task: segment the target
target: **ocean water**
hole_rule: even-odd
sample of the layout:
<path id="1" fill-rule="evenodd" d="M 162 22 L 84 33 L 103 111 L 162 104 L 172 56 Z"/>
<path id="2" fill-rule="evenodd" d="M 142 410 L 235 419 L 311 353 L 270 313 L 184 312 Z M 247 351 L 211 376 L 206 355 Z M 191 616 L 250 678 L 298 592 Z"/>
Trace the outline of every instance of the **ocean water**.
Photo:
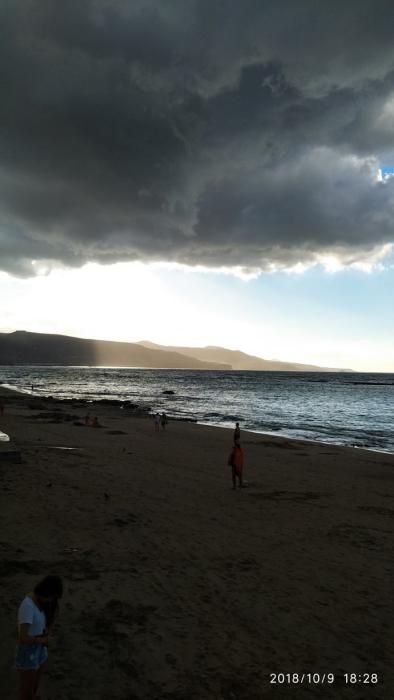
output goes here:
<path id="1" fill-rule="evenodd" d="M 242 428 L 262 433 L 334 444 L 352 446 L 394 453 L 394 374 L 340 373 L 317 373 L 163 370 L 119 368 L 0 366 L 0 383 L 22 391 L 32 392 L 37 395 L 61 398 L 129 400 L 156 411 L 165 411 L 169 416 L 195 419 L 200 423 L 229 427 L 238 419 Z M 166 390 L 175 391 L 173 395 L 162 394 Z"/>

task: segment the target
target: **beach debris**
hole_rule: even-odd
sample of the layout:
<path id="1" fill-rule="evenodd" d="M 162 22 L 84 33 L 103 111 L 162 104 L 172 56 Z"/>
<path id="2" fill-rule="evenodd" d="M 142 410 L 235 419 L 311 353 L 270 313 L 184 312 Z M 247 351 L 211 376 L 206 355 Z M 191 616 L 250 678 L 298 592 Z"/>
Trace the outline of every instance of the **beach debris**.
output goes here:
<path id="1" fill-rule="evenodd" d="M 63 552 L 68 554 L 78 552 L 79 550 L 79 548 L 71 547 L 67 547 L 63 549 Z"/>

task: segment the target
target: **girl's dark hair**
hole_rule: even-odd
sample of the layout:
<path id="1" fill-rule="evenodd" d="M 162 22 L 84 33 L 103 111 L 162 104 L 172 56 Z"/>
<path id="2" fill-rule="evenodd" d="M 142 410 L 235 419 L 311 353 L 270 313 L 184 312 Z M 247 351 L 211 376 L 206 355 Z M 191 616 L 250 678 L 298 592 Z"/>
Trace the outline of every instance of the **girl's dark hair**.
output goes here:
<path id="1" fill-rule="evenodd" d="M 34 593 L 39 596 L 46 597 L 52 597 L 57 599 L 62 597 L 63 593 L 63 586 L 61 578 L 58 576 L 52 575 L 47 576 L 34 587 Z"/>
<path id="2" fill-rule="evenodd" d="M 34 589 L 34 593 L 39 596 L 48 597 L 52 597 L 51 601 L 44 603 L 43 608 L 46 620 L 47 627 L 50 627 L 53 623 L 59 608 L 59 600 L 63 594 L 63 585 L 60 577 L 53 575 L 49 575 L 43 579 L 40 583 L 38 583 Z"/>

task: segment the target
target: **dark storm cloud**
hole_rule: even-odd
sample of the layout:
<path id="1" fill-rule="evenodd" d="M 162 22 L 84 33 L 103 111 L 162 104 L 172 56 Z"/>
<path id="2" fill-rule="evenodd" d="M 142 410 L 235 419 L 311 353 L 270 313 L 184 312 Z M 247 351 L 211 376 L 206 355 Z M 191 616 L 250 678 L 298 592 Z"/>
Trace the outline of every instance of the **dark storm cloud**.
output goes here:
<path id="1" fill-rule="evenodd" d="M 352 261 L 393 239 L 394 181 L 377 182 L 378 163 L 394 163 L 394 55 L 392 44 L 394 14 L 390 2 L 332 2 L 318 8 L 313 0 L 272 2 L 252 0 L 226 4 L 217 0 L 196 0 L 161 3 L 151 0 L 53 3 L 49 0 L 3 0 L 0 7 L 0 250 L 2 269 L 21 275 L 31 274 L 33 259 L 75 266 L 92 259 L 104 263 L 119 260 L 170 260 L 191 264 L 251 266 L 263 269 L 316 259 L 321 254 L 333 251 Z"/>

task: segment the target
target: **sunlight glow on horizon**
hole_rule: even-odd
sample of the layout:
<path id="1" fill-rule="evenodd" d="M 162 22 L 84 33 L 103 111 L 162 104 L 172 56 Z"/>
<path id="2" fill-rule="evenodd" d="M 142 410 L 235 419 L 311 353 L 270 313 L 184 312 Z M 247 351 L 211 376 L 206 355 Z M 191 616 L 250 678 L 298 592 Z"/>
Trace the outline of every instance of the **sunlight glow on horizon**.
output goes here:
<path id="1" fill-rule="evenodd" d="M 274 304 L 266 296 L 257 278 L 238 278 L 238 282 L 226 272 L 198 271 L 185 267 L 157 263 L 149 265 L 135 262 L 102 266 L 91 263 L 79 269 L 59 269 L 38 277 L 27 279 L 13 278 L 3 273 L 0 277 L 0 294 L 10 301 L 1 318 L 2 329 L 62 334 L 80 337 L 131 342 L 150 340 L 162 345 L 197 346 L 215 345 L 243 351 L 263 358 L 364 371 L 394 371 L 394 363 L 391 338 L 368 337 L 366 331 L 356 337 L 331 330 L 332 317 L 313 321 L 316 311 L 311 297 L 307 319 L 304 312 L 289 317 L 289 303 L 284 291 Z M 302 285 L 304 276 L 300 272 L 290 277 Z M 278 274 L 274 279 L 285 282 L 289 273 Z M 294 292 L 290 291 L 292 304 L 297 303 Z"/>

